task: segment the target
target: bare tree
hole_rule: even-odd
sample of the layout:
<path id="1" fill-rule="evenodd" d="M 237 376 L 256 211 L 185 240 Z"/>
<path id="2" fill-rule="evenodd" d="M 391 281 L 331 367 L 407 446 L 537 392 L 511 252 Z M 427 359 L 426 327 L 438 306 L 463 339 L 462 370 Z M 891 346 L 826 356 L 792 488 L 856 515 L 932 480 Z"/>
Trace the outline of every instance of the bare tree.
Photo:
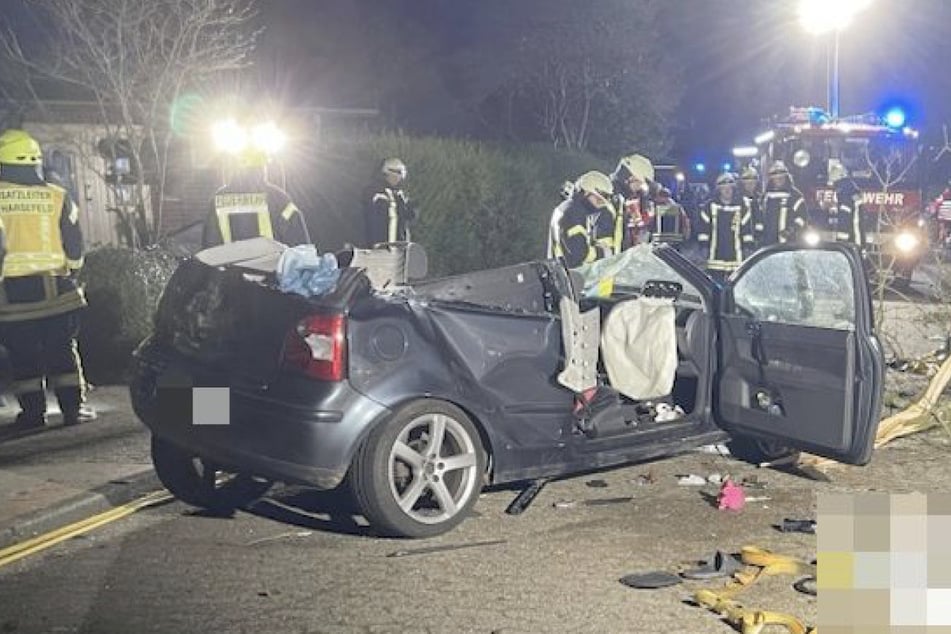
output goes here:
<path id="1" fill-rule="evenodd" d="M 186 90 L 198 88 L 208 81 L 247 66 L 259 32 L 252 26 L 255 13 L 250 0 L 77 0 L 25 0 L 45 32 L 38 38 L 31 33 L 29 46 L 11 23 L 0 32 L 0 52 L 19 67 L 28 80 L 49 80 L 75 86 L 98 105 L 100 119 L 113 150 L 120 142 L 130 155 L 133 178 L 128 191 L 112 186 L 117 200 L 130 202 L 134 218 L 128 217 L 127 206 L 117 203 L 116 210 L 126 223 L 139 227 L 135 246 L 155 241 L 161 229 L 170 146 L 174 134 L 169 121 L 171 108 Z M 37 39 L 43 43 L 42 51 L 33 51 Z"/>

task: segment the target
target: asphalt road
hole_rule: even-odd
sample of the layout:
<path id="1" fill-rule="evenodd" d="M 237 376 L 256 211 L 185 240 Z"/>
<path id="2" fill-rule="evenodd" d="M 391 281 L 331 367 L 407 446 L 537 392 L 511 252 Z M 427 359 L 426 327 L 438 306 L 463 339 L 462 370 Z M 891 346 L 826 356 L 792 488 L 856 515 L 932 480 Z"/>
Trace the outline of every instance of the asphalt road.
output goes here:
<path id="1" fill-rule="evenodd" d="M 703 634 L 734 631 L 713 614 L 684 602 L 703 582 L 690 582 L 660 590 L 632 590 L 617 582 L 623 574 L 656 570 L 674 571 L 719 549 L 735 551 L 749 543 L 806 559 L 815 557 L 815 535 L 783 534 L 772 527 L 784 518 L 813 518 L 817 493 L 835 491 L 927 491 L 947 478 L 947 436 L 938 431 L 904 439 L 879 452 L 869 467 L 836 469 L 832 482 L 820 482 L 772 470 L 756 469 L 721 456 L 693 453 L 671 460 L 552 482 L 521 517 L 504 514 L 513 491 L 484 493 L 474 516 L 450 534 L 430 540 L 410 541 L 375 538 L 348 511 L 339 496 L 284 490 L 252 509 L 228 518 L 200 516 L 178 502 L 151 509 L 0 569 L 0 632 L 568 632 L 650 632 Z M 717 488 L 679 486 L 677 473 L 728 473 L 738 477 L 757 475 L 766 488 L 747 493 L 770 499 L 751 503 L 740 513 L 719 512 L 711 502 Z M 747 591 L 749 605 L 789 612 L 813 624 L 817 617 L 816 599 L 792 590 L 793 578 L 768 578 Z M 422 548 L 463 545 L 470 548 L 417 553 Z M 637 483 L 648 471 L 656 479 L 651 485 Z M 591 480 L 601 480 L 606 486 L 590 486 Z M 555 502 L 574 502 L 563 509 Z"/>

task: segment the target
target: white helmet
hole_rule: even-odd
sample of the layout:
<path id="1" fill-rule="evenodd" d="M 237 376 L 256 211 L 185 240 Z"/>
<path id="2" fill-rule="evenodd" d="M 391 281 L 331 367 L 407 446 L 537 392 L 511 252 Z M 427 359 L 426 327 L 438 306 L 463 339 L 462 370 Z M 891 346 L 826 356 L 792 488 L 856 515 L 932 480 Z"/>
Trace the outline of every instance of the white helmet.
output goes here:
<path id="1" fill-rule="evenodd" d="M 829 159 L 828 176 L 828 180 L 829 184 L 834 184 L 839 181 L 848 177 L 849 176 L 848 171 L 840 161 L 836 159 Z"/>
<path id="2" fill-rule="evenodd" d="M 621 158 L 612 176 L 617 180 L 625 181 L 632 176 L 636 176 L 645 181 L 653 181 L 655 177 L 655 172 L 652 162 L 646 157 L 639 154 L 633 154 Z"/>
<path id="3" fill-rule="evenodd" d="M 407 169 L 404 163 L 398 158 L 393 157 L 385 159 L 382 164 L 381 170 L 384 175 L 396 175 L 403 179 L 405 179 L 407 175 Z"/>
<path id="4" fill-rule="evenodd" d="M 613 194 L 613 186 L 609 177 L 598 171 L 589 171 L 577 179 L 574 186 L 575 190 L 585 194 L 595 193 L 606 199 L 610 199 Z"/>

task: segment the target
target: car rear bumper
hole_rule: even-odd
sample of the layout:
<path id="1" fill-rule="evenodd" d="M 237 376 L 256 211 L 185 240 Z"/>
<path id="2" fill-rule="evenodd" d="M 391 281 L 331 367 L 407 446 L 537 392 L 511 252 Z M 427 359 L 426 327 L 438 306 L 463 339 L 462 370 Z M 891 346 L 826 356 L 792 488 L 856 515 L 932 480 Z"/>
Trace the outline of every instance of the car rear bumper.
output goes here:
<path id="1" fill-rule="evenodd" d="M 296 377 L 287 377 L 270 385 L 251 385 L 227 376 L 225 372 L 209 370 L 165 352 L 157 346 L 146 344 L 137 351 L 130 391 L 134 410 L 153 434 L 230 470 L 248 473 L 280 481 L 304 484 L 323 489 L 335 488 L 343 480 L 357 447 L 374 422 L 389 414 L 388 409 L 354 389 L 346 382 L 334 383 L 318 382 Z M 230 411 L 225 424 L 194 424 L 193 417 L 196 387 L 225 387 Z"/>

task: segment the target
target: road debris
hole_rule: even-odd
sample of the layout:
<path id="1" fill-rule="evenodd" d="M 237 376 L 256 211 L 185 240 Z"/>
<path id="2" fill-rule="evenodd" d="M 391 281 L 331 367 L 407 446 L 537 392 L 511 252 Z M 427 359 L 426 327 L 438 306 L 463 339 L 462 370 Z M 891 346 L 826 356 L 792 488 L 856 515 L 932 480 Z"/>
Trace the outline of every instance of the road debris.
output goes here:
<path id="1" fill-rule="evenodd" d="M 307 537 L 313 535 L 312 531 L 290 531 L 271 536 L 260 538 L 246 543 L 245 546 L 252 546 L 267 542 L 280 540 L 286 538 L 292 538 Z"/>
<path id="2" fill-rule="evenodd" d="M 813 520 L 792 519 L 784 518 L 781 524 L 776 525 L 776 528 L 781 532 L 787 533 L 796 532 L 810 534 L 816 534 L 817 521 Z"/>
<path id="3" fill-rule="evenodd" d="M 605 488 L 609 486 L 605 480 L 599 479 L 594 479 L 586 482 L 586 486 L 594 488 Z"/>
<path id="4" fill-rule="evenodd" d="M 505 510 L 506 514 L 513 515 L 519 515 L 532 503 L 535 498 L 548 482 L 548 478 L 541 478 L 533 481 L 529 486 L 522 490 L 509 506 Z"/>
<path id="5" fill-rule="evenodd" d="M 693 451 L 700 453 L 713 454 L 723 456 L 731 456 L 728 446 L 724 444 L 711 444 L 698 447 Z"/>
<path id="6" fill-rule="evenodd" d="M 703 486 L 708 483 L 705 477 L 694 474 L 687 474 L 683 475 L 678 475 L 678 485 L 683 486 Z"/>
<path id="7" fill-rule="evenodd" d="M 742 487 L 728 478 L 723 484 L 720 490 L 718 498 L 718 510 L 724 510 L 739 511 L 743 509 L 746 503 L 745 493 Z"/>
<path id="8" fill-rule="evenodd" d="M 385 557 L 392 558 L 428 554 L 480 547 L 508 543 L 504 538 L 497 540 L 493 540 L 460 544 L 453 544 L 434 546 L 415 549 L 400 550 L 389 553 Z"/>

